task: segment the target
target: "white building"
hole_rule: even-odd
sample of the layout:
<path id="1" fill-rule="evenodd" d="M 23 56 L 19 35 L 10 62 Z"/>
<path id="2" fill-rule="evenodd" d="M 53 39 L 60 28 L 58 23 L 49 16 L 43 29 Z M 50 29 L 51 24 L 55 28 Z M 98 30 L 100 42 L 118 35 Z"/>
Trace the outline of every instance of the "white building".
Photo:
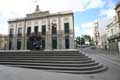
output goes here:
<path id="1" fill-rule="evenodd" d="M 115 16 L 113 21 L 108 25 L 107 26 L 106 30 L 107 32 L 107 37 L 109 44 L 110 51 L 111 50 L 118 51 L 118 47 L 120 47 L 119 44 L 120 40 L 119 42 L 119 34 L 120 30 L 118 20 L 118 18 L 119 17 Z"/>
<path id="2" fill-rule="evenodd" d="M 112 23 L 112 19 L 102 19 L 104 20 L 99 20 L 94 23 L 94 32 L 93 30 L 94 34 L 94 38 L 95 42 L 97 48 L 105 48 L 106 46 L 106 38 L 107 40 L 106 35 L 106 27 L 111 21 Z"/>
<path id="3" fill-rule="evenodd" d="M 9 37 L 8 41 L 9 45 L 8 44 L 8 49 L 19 50 L 36 49 L 46 49 L 44 50 L 50 49 L 48 50 L 57 49 L 73 49 L 74 47 L 74 19 L 73 12 L 71 11 L 67 11 L 55 13 L 49 13 L 49 11 L 41 11 L 40 12 L 39 7 L 37 4 L 36 8 L 35 12 L 34 12 L 31 14 L 27 14 L 26 17 L 22 18 L 13 19 L 8 21 L 9 27 Z"/>

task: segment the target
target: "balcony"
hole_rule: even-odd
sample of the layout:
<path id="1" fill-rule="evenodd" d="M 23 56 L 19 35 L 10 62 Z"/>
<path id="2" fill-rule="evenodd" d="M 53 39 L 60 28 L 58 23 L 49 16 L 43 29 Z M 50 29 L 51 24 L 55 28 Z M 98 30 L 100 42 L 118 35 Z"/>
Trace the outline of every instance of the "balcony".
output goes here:
<path id="1" fill-rule="evenodd" d="M 115 39 L 120 38 L 120 33 L 118 33 L 113 35 L 109 37 L 108 36 L 108 40 L 112 40 Z"/>
<path id="2" fill-rule="evenodd" d="M 35 37 L 40 36 L 41 36 L 41 33 L 39 32 L 36 33 L 34 32 L 29 35 L 31 36 L 37 36 Z"/>
<path id="3" fill-rule="evenodd" d="M 69 34 L 71 32 L 69 30 L 65 30 L 64 32 L 65 34 Z"/>
<path id="4" fill-rule="evenodd" d="M 18 33 L 17 36 L 18 37 L 22 37 L 22 33 Z"/>
<path id="5" fill-rule="evenodd" d="M 13 34 L 9 34 L 9 37 L 12 38 L 13 38 Z"/>

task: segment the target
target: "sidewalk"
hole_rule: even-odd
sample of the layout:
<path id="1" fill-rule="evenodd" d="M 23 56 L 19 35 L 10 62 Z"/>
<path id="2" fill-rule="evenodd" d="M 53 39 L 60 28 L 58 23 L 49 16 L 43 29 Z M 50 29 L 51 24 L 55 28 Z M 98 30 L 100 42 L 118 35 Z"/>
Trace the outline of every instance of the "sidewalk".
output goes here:
<path id="1" fill-rule="evenodd" d="M 120 62 L 120 53 L 116 51 L 107 51 L 100 49 L 96 49 L 97 52 L 102 53 L 101 55 L 105 57 L 109 58 L 115 61 Z"/>

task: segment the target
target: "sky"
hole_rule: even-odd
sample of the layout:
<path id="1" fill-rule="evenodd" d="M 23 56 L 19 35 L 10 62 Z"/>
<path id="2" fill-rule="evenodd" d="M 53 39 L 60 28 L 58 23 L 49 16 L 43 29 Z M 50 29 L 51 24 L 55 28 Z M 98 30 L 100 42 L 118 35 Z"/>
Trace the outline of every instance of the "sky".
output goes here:
<path id="1" fill-rule="evenodd" d="M 92 36 L 93 36 L 93 23 L 98 20 L 108 19 L 113 17 L 115 14 L 115 9 L 114 11 L 115 4 L 119 2 L 119 0 L 0 0 L 0 34 L 8 34 L 8 25 L 7 21 L 10 19 L 16 18 L 25 17 L 26 14 L 31 13 L 34 11 L 37 4 L 39 5 L 41 11 L 45 11 L 48 10 L 52 13 L 58 12 L 62 11 L 71 10 L 74 12 L 74 21 L 75 33 L 75 37 L 80 36 L 84 34 L 86 34 Z"/>

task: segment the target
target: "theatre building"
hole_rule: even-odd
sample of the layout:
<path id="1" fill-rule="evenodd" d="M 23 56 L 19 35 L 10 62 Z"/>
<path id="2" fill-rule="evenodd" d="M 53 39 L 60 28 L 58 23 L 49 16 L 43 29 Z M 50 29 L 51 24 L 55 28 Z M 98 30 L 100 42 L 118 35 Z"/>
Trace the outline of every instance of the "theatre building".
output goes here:
<path id="1" fill-rule="evenodd" d="M 74 19 L 73 12 L 71 11 L 67 11 L 55 13 L 49 13 L 49 11 L 43 11 L 39 10 L 39 6 L 37 5 L 35 10 L 34 12 L 30 14 L 26 14 L 26 17 L 20 18 L 12 19 L 8 21 L 9 27 L 9 32 L 8 45 L 8 49 L 11 50 L 46 50 L 63 49 L 73 49 L 74 47 Z"/>

